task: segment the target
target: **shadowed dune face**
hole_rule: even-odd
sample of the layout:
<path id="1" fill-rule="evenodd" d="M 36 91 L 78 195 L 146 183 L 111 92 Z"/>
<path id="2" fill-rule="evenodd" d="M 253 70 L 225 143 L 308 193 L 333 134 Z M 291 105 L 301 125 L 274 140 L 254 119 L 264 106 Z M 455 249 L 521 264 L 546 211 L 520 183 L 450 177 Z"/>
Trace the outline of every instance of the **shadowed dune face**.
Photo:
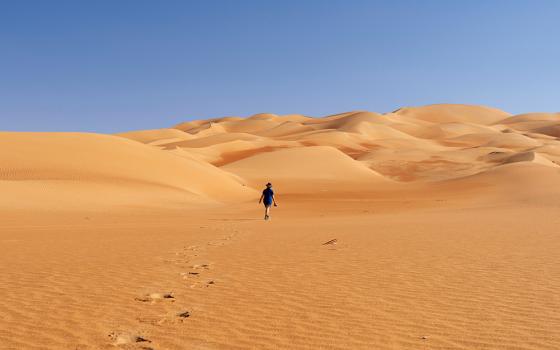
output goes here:
<path id="1" fill-rule="evenodd" d="M 335 148 L 327 146 L 315 146 L 311 147 L 291 148 L 260 153 L 228 164 L 221 168 L 238 175 L 247 180 L 248 184 L 253 187 L 258 187 L 262 185 L 263 180 L 272 181 L 284 191 L 293 192 L 320 191 L 336 191 L 343 188 L 347 190 L 351 189 L 358 190 L 364 185 L 379 186 L 390 182 L 363 164 L 354 160 Z"/>

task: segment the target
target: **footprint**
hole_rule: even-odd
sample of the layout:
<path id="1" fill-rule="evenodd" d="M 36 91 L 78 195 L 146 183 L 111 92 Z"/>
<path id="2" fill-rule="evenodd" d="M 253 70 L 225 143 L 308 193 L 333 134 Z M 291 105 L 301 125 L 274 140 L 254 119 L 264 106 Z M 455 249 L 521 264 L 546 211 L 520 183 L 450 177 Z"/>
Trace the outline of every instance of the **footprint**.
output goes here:
<path id="1" fill-rule="evenodd" d="M 210 267 L 211 263 L 205 262 L 198 262 L 191 265 L 191 268 L 197 270 L 206 270 L 210 269 Z"/>
<path id="2" fill-rule="evenodd" d="M 164 315 L 156 316 L 151 316 L 137 317 L 136 319 L 139 323 L 152 325 L 153 326 L 160 326 L 173 323 L 180 322 L 185 322 L 185 320 L 191 316 L 191 312 L 185 309 L 182 310 L 168 313 Z"/>
<path id="3" fill-rule="evenodd" d="M 160 300 L 169 299 L 170 301 L 174 301 L 174 297 L 172 293 L 150 293 L 150 294 L 143 295 L 145 296 L 135 298 L 135 300 L 143 302 L 155 302 Z"/>
<path id="4" fill-rule="evenodd" d="M 332 239 L 326 242 L 322 243 L 322 245 L 333 245 L 337 244 L 338 240 L 335 238 L 336 239 Z"/>
<path id="5" fill-rule="evenodd" d="M 199 281 L 192 283 L 194 284 L 189 285 L 190 288 L 195 288 L 199 287 L 200 288 L 205 287 L 209 287 L 216 284 L 216 281 L 212 279 L 207 279 L 203 281 Z"/>
<path id="6" fill-rule="evenodd" d="M 190 317 L 190 312 L 188 311 L 181 311 L 176 314 L 176 316 L 182 319 L 186 319 L 186 318 Z"/>
<path id="7" fill-rule="evenodd" d="M 122 345 L 134 343 L 151 342 L 151 341 L 140 335 L 129 333 L 113 332 L 108 335 L 113 341 L 114 345 Z"/>
<path id="8" fill-rule="evenodd" d="M 198 278 L 200 275 L 200 273 L 198 272 L 188 271 L 190 272 L 184 272 L 179 274 L 181 275 L 183 279 L 188 280 L 190 280 L 194 278 Z"/>

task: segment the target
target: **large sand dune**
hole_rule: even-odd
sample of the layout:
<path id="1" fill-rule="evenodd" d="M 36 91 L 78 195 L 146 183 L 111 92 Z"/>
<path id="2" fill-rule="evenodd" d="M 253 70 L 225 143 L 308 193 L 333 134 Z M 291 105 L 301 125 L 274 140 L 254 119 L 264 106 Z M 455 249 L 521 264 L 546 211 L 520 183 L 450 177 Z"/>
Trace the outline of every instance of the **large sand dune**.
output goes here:
<path id="1" fill-rule="evenodd" d="M 173 127 L 109 134 L 0 132 L 0 349 L 524 349 L 529 350 L 560 349 L 560 281 L 558 219 L 560 196 L 560 113 L 536 113 L 513 115 L 490 107 L 448 104 L 401 108 L 385 115 L 361 110 L 320 117 L 263 113 L 246 118 L 233 116 L 184 122 Z M 262 220 L 262 207 L 256 205 L 264 184 L 272 181 L 280 207 L 273 209 L 271 222 Z"/>
<path id="2" fill-rule="evenodd" d="M 192 158 L 180 157 L 170 152 L 162 152 L 158 149 L 122 138 L 108 135 L 69 133 L 0 133 L 0 157 L 2 161 L 0 172 L 0 184 L 4 197 L 0 204 L 5 210 L 16 207 L 74 209 L 82 205 L 92 205 L 107 206 L 114 203 L 124 205 L 158 205 L 173 203 L 225 201 L 235 199 L 249 198 L 253 191 L 243 186 L 236 177 L 209 164 Z"/>
<path id="3" fill-rule="evenodd" d="M 245 179 L 252 186 L 257 188 L 262 185 L 263 178 L 274 181 L 275 185 L 287 193 L 300 193 L 305 192 L 350 190 L 352 187 L 356 191 L 386 184 L 390 182 L 363 164 L 354 160 L 335 148 L 326 146 L 309 146 L 311 147 L 290 148 L 261 153 L 227 164 L 221 168 L 236 174 Z"/>

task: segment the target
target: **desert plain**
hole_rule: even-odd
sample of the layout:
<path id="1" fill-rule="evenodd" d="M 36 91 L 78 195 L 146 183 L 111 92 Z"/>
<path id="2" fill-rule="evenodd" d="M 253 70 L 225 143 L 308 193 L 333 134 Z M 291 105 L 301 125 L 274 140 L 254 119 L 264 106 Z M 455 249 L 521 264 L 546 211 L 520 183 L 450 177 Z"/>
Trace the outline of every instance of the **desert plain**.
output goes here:
<path id="1" fill-rule="evenodd" d="M 532 113 L 516 115 L 485 106 L 442 104 L 402 108 L 387 114 L 357 111 L 322 117 L 264 114 L 190 121 L 162 129 L 127 132 L 113 135 L 86 133 L 0 133 L 0 349 L 470 349 L 560 350 L 560 113 Z M 272 208 L 271 220 L 263 221 L 263 207 L 257 203 L 265 183 L 272 182 L 279 207 Z"/>

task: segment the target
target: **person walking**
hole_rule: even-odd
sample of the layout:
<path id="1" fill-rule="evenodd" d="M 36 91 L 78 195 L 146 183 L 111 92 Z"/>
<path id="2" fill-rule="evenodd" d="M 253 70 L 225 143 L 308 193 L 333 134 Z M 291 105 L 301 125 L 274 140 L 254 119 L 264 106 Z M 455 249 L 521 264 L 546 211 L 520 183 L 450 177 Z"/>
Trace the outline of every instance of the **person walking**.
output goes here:
<path id="1" fill-rule="evenodd" d="M 270 182 L 266 184 L 266 188 L 263 191 L 261 196 L 259 200 L 259 205 L 262 201 L 265 207 L 265 215 L 264 219 L 267 220 L 271 217 L 269 215 L 271 206 L 273 203 L 276 208 L 277 204 L 275 200 L 274 192 L 272 188 L 272 184 Z"/>

